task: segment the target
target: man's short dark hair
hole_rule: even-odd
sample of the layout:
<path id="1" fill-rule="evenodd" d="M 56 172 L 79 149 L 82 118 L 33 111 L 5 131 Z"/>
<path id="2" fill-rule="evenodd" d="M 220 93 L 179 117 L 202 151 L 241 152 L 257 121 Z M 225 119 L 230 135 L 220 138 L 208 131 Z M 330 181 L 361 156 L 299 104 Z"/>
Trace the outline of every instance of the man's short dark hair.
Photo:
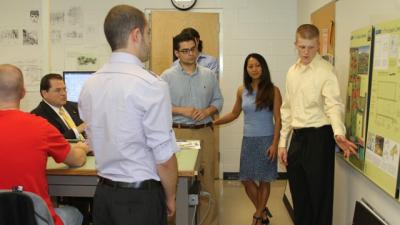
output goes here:
<path id="1" fill-rule="evenodd" d="M 42 91 L 49 91 L 50 87 L 50 80 L 63 80 L 63 77 L 59 74 L 54 73 L 50 73 L 42 77 L 40 84 L 40 93 L 43 98 Z"/>
<path id="2" fill-rule="evenodd" d="M 202 40 L 200 40 L 200 35 L 198 31 L 191 27 L 188 27 L 184 29 L 180 32 L 183 33 L 188 33 L 193 36 L 198 40 L 198 48 L 199 52 L 202 52 L 203 47 L 202 44 Z"/>
<path id="3" fill-rule="evenodd" d="M 146 24 L 146 21 L 144 13 L 138 9 L 132 6 L 126 5 L 117 5 L 110 10 L 107 15 L 104 22 L 104 30 L 106 38 L 112 50 L 112 51 L 126 47 L 128 38 L 131 31 L 137 28 L 144 34 L 144 28 Z"/>
<path id="4" fill-rule="evenodd" d="M 179 51 L 180 45 L 181 42 L 192 41 L 195 43 L 196 43 L 196 38 L 192 35 L 188 33 L 181 33 L 177 35 L 173 38 L 173 49 L 177 51 Z"/>

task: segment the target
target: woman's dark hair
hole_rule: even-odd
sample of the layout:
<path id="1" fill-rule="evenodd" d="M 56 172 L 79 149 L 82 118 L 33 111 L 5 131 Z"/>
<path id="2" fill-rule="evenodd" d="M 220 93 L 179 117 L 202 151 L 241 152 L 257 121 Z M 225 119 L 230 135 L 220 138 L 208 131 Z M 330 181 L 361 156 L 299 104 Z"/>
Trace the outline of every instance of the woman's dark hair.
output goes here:
<path id="1" fill-rule="evenodd" d="M 255 101 L 256 107 L 256 111 L 258 111 L 268 107 L 272 111 L 273 107 L 274 95 L 274 86 L 271 80 L 270 72 L 266 61 L 262 55 L 256 53 L 252 53 L 247 56 L 245 60 L 243 77 L 244 81 L 244 85 L 250 95 L 253 93 L 253 89 L 251 85 L 252 79 L 247 71 L 247 67 L 249 59 L 253 58 L 259 62 L 261 66 L 262 71 L 261 72 L 260 81 L 258 85 L 258 88 Z"/>

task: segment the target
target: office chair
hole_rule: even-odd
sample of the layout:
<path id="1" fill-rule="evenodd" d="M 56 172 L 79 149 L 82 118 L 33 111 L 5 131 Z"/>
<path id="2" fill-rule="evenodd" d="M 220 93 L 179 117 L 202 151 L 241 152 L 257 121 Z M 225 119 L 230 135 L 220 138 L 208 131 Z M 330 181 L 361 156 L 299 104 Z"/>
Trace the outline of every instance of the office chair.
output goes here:
<path id="1" fill-rule="evenodd" d="M 41 197 L 33 193 L 20 190 L 0 190 L 0 225 L 55 225 L 48 208 L 47 205 Z"/>

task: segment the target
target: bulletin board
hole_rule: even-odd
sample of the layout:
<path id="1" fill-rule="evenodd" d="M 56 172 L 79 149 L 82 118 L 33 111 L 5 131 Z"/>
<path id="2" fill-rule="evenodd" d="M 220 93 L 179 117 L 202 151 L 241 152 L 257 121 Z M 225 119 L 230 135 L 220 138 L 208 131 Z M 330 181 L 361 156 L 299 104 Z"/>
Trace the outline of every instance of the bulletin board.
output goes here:
<path id="1" fill-rule="evenodd" d="M 385 22 L 351 32 L 350 49 L 350 63 L 348 89 L 347 94 L 345 122 L 347 133 L 347 137 L 357 145 L 358 155 L 350 157 L 349 162 L 379 187 L 393 197 L 399 199 L 400 134 L 400 19 L 392 21 Z"/>
<path id="2" fill-rule="evenodd" d="M 398 176 L 399 172 L 400 142 L 400 19 L 398 20 L 390 21 L 375 25 L 374 50 L 374 54 L 371 89 L 370 110 L 368 122 L 367 143 L 367 149 L 365 157 L 365 167 L 364 171 L 365 175 L 393 197 L 399 198 Z"/>

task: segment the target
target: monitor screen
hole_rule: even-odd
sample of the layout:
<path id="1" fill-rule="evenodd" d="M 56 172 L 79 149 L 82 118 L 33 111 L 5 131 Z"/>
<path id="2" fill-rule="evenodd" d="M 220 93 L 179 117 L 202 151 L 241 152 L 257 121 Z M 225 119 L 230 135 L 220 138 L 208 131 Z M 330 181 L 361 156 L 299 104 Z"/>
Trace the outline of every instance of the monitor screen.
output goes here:
<path id="1" fill-rule="evenodd" d="M 73 102 L 78 102 L 80 92 L 84 83 L 94 72 L 95 71 L 63 71 L 63 76 L 67 91 L 67 100 Z"/>

